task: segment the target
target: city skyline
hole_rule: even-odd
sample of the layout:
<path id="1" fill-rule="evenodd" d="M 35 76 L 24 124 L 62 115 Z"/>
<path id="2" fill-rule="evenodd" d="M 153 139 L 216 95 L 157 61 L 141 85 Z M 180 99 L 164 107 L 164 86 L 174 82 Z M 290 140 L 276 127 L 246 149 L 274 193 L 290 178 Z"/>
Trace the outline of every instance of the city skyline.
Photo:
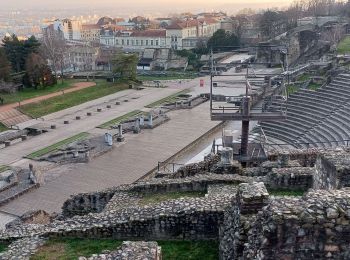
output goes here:
<path id="1" fill-rule="evenodd" d="M 125 2 L 121 3 L 115 0 L 102 0 L 98 1 L 94 0 L 77 0 L 73 1 L 67 0 L 62 0 L 54 3 L 43 0 L 32 0 L 25 2 L 21 0 L 2 0 L 2 8 L 14 9 L 35 8 L 46 8 L 44 9 L 57 8 L 67 9 L 76 8 L 88 9 L 91 8 L 102 8 L 109 7 L 115 9 L 119 9 L 123 12 L 133 12 L 142 14 L 142 12 L 160 12 L 165 14 L 169 13 L 185 11 L 190 11 L 197 12 L 195 11 L 218 10 L 225 11 L 229 13 L 234 13 L 242 9 L 247 8 L 258 9 L 279 7 L 277 8 L 282 8 L 290 4 L 291 0 L 248 0 L 243 2 L 236 0 L 218 0 L 214 2 L 207 0 L 206 1 L 196 0 L 189 1 L 183 0 L 174 1 L 172 4 L 167 1 L 159 0 L 147 1 L 149 0 L 129 0 L 126 4 Z"/>

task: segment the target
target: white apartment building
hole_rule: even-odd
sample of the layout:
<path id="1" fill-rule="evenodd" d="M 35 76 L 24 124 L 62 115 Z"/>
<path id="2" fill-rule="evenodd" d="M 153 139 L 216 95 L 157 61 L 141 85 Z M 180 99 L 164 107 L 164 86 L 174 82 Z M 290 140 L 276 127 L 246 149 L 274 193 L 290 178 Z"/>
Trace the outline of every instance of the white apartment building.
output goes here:
<path id="1" fill-rule="evenodd" d="M 191 49 L 196 47 L 198 41 L 202 40 L 206 40 L 210 38 L 215 32 L 221 28 L 221 22 L 211 18 L 200 18 L 198 19 L 193 19 L 185 21 L 176 22 L 171 25 L 166 29 L 167 37 L 167 47 L 177 50 L 186 49 Z"/>
<path id="2" fill-rule="evenodd" d="M 53 23 L 43 28 L 44 33 L 49 28 L 53 28 L 54 31 L 58 31 L 62 32 L 65 39 L 68 40 L 81 40 L 81 37 L 82 25 L 80 21 L 71 20 L 69 19 L 65 19 L 61 20 L 57 19 L 58 20 L 53 21 Z"/>
<path id="3" fill-rule="evenodd" d="M 148 48 L 160 49 L 161 48 L 171 48 L 176 50 L 187 49 L 191 49 L 196 47 L 198 42 L 208 40 L 215 32 L 221 28 L 221 22 L 211 18 L 202 18 L 200 19 L 194 19 L 186 21 L 181 21 L 173 23 L 165 29 L 148 30 L 140 31 L 122 31 L 102 30 L 100 37 L 100 44 L 107 46 L 119 47 L 126 51 L 139 51 Z"/>
<path id="4" fill-rule="evenodd" d="M 135 51 L 141 51 L 147 48 L 152 48 L 157 49 L 162 48 L 166 48 L 166 30 L 146 30 L 144 31 L 127 31 L 117 32 L 105 31 L 101 33 L 100 38 L 100 44 L 108 46 L 119 47 L 126 51 L 134 52 Z"/>

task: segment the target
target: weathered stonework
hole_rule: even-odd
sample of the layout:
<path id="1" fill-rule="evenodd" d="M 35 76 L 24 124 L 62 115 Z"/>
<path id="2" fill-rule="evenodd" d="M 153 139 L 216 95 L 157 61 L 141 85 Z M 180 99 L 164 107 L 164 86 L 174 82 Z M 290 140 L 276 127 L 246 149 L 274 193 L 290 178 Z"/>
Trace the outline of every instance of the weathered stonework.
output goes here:
<path id="1" fill-rule="evenodd" d="M 350 158 L 349 153 L 342 152 L 338 152 L 321 154 L 318 157 L 316 164 L 316 171 L 314 183 L 314 189 L 339 189 L 345 187 L 350 187 Z"/>
<path id="2" fill-rule="evenodd" d="M 79 260 L 107 260 L 105 259 L 112 260 L 162 260 L 161 253 L 161 249 L 156 242 L 146 242 L 138 241 L 140 242 L 129 241 L 125 241 L 122 245 L 118 250 L 112 252 L 108 252 L 98 255 L 94 255 L 88 258 L 84 257 L 80 257 Z"/>

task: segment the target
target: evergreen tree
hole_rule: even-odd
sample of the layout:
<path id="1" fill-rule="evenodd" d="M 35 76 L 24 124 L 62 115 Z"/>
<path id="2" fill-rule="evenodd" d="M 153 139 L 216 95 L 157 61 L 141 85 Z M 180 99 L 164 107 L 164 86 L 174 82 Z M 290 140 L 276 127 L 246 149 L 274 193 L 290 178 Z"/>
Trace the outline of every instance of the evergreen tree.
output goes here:
<path id="1" fill-rule="evenodd" d="M 136 79 L 137 70 L 138 56 L 134 54 L 128 54 L 118 53 L 115 58 L 112 62 L 113 66 L 113 72 L 120 75 L 121 80 L 129 79 L 134 80 Z"/>
<path id="2" fill-rule="evenodd" d="M 6 82 L 10 80 L 11 66 L 11 65 L 8 60 L 5 52 L 3 48 L 0 48 L 0 81 L 4 81 Z"/>

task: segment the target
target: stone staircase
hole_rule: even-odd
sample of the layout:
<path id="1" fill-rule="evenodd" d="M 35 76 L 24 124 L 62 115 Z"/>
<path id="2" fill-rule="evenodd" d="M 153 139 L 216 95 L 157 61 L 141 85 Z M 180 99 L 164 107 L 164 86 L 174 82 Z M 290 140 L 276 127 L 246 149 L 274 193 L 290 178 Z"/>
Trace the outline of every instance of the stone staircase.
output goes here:
<path id="1" fill-rule="evenodd" d="M 16 109 L 14 108 L 4 111 L 1 111 L 0 114 L 0 122 L 6 126 L 10 128 L 10 127 L 27 121 L 33 119 L 28 116 L 22 113 Z"/>

